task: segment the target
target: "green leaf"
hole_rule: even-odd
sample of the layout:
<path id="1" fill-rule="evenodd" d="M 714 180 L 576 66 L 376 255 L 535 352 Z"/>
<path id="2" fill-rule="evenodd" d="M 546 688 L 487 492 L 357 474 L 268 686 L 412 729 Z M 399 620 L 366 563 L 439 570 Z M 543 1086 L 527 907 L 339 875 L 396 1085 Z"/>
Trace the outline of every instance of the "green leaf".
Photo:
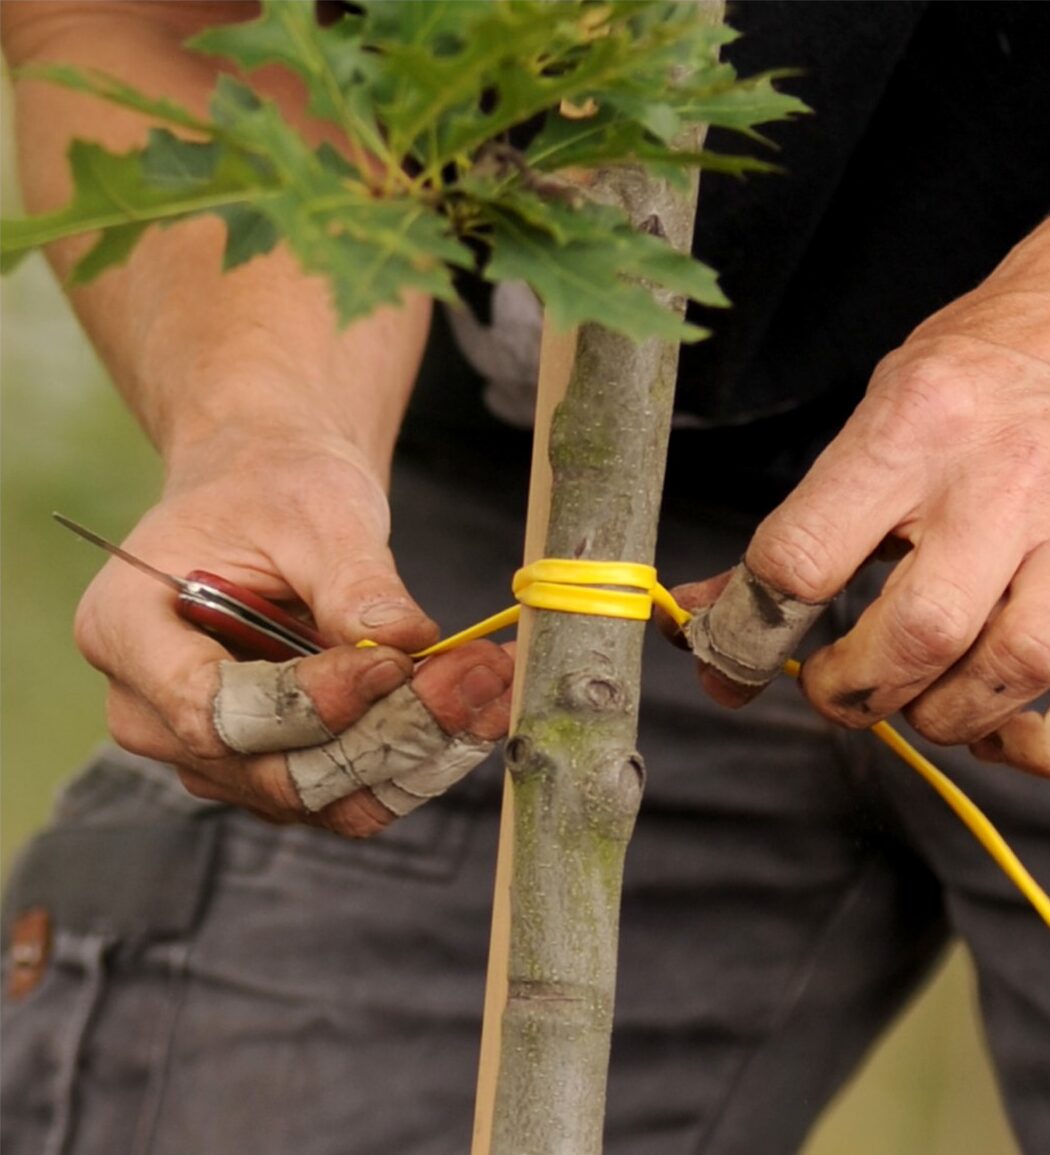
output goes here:
<path id="1" fill-rule="evenodd" d="M 342 323 L 367 315 L 380 304 L 397 304 L 406 290 L 416 290 L 451 300 L 455 295 L 450 265 L 469 266 L 474 257 L 452 234 L 448 221 L 436 208 L 416 199 L 403 196 L 378 197 L 360 180 L 357 168 L 327 145 L 313 151 L 272 102 L 259 100 L 248 88 L 226 76 L 218 84 L 212 104 L 213 114 L 223 126 L 227 137 L 267 163 L 282 191 L 257 203 L 256 209 L 284 239 L 306 271 L 326 276 Z M 231 238 L 226 261 L 241 257 L 241 236 Z M 267 236 L 259 225 L 254 235 L 260 244 Z"/>
<path id="2" fill-rule="evenodd" d="M 367 80 L 376 70 L 376 62 L 360 39 L 360 18 L 347 15 L 330 27 L 322 27 L 315 18 L 314 4 L 282 0 L 264 0 L 260 16 L 255 20 L 209 29 L 188 41 L 188 46 L 202 53 L 219 55 L 238 63 L 247 73 L 269 64 L 280 64 L 300 76 L 306 83 L 311 113 L 340 125 L 350 140 L 360 143 L 380 156 L 386 151 L 371 104 L 356 97 L 357 90 L 367 89 Z"/>
<path id="3" fill-rule="evenodd" d="M 439 214 L 413 202 L 386 202 L 344 195 L 339 198 L 321 198 L 312 202 L 290 192 L 265 203 L 261 209 L 278 228 L 306 271 L 327 276 L 341 322 L 345 323 L 368 314 L 380 305 L 401 303 L 404 291 L 414 289 L 444 299 L 456 299 L 449 264 L 468 265 L 474 260 L 469 250 L 449 235 L 447 223 Z"/>
<path id="4" fill-rule="evenodd" d="M 274 248 L 280 239 L 280 231 L 269 217 L 253 208 L 243 205 L 237 205 L 219 209 L 218 213 L 227 226 L 227 238 L 223 258 L 223 270 L 227 271 L 259 255 L 264 255 Z"/>
<path id="5" fill-rule="evenodd" d="M 641 163 L 654 168 L 671 177 L 681 179 L 690 167 L 739 175 L 779 171 L 776 166 L 759 158 L 745 155 L 719 154 L 710 151 L 668 146 L 657 141 L 638 124 L 618 117 L 611 109 L 604 109 L 591 118 L 575 120 L 556 115 L 549 116 L 544 127 L 525 151 L 524 160 L 529 166 L 543 172 L 553 172 L 566 167 L 586 168 L 603 166 L 619 162 Z"/>
<path id="6" fill-rule="evenodd" d="M 88 283 L 109 267 L 122 264 L 129 256 L 149 224 L 137 222 L 115 226 L 105 231 L 97 242 L 77 263 L 72 270 L 69 279 L 70 284 L 75 285 Z"/>
<path id="7" fill-rule="evenodd" d="M 739 132 L 757 139 L 762 139 L 753 130 L 754 126 L 808 113 L 810 109 L 799 98 L 778 91 L 774 86 L 775 80 L 793 73 L 787 72 L 765 74 L 744 80 L 722 85 L 710 90 L 692 90 L 683 102 L 682 114 L 692 119 Z"/>
<path id="8" fill-rule="evenodd" d="M 197 190 L 208 185 L 213 179 L 223 152 L 222 146 L 215 141 L 203 142 L 186 141 L 163 129 L 154 129 L 149 132 L 148 144 L 141 157 L 142 175 L 144 181 L 158 189 L 173 191 Z"/>
<path id="9" fill-rule="evenodd" d="M 340 319 L 347 322 L 414 289 L 451 299 L 453 268 L 473 268 L 480 250 L 486 277 L 524 277 L 544 297 L 559 324 L 595 320 L 636 338 L 696 339 L 703 334 L 669 309 L 676 296 L 723 304 L 713 272 L 655 238 L 632 232 L 622 213 L 594 203 L 558 175 L 564 168 L 635 163 L 676 182 L 698 165 L 737 174 L 771 169 L 769 162 L 751 156 L 716 156 L 692 146 L 694 126 L 709 121 L 759 141 L 756 125 L 805 110 L 797 99 L 777 92 L 773 73 L 740 81 L 718 53 L 735 34 L 691 4 L 652 0 L 363 0 L 326 28 L 316 23 L 313 4 L 291 0 L 264 0 L 257 18 L 211 29 L 191 41 L 196 50 L 222 56 L 247 73 L 271 64 L 286 68 L 302 80 L 311 113 L 340 127 L 346 144 L 312 147 L 275 104 L 223 72 L 204 119 L 98 73 L 48 66 L 31 74 L 135 110 L 159 122 L 144 149 L 119 156 L 80 141 L 70 153 L 75 198 L 60 213 L 3 224 L 2 259 L 7 268 L 32 247 L 86 231 L 100 235 L 73 275 L 82 281 L 125 259 L 147 227 L 212 212 L 226 222 L 225 268 L 235 267 L 284 243 L 306 271 L 327 278 Z M 523 153 L 509 147 L 506 133 L 526 128 L 533 141 Z M 598 109 L 583 120 L 561 115 L 562 102 Z"/>
<path id="10" fill-rule="evenodd" d="M 149 223 L 164 223 L 233 204 L 264 199 L 271 191 L 259 185 L 257 173 L 235 157 L 223 155 L 207 181 L 184 182 L 178 186 L 152 184 L 146 179 L 143 150 L 116 155 L 95 144 L 74 140 L 68 155 L 76 193 L 70 205 L 58 212 L 22 220 L 4 221 L 0 241 L 4 271 L 14 266 L 30 250 L 70 236 L 97 231 L 102 233 L 95 245 L 74 269 L 73 280 L 82 281 L 127 258 L 133 243 Z"/>
<path id="11" fill-rule="evenodd" d="M 566 329 L 585 322 L 596 322 L 641 342 L 652 338 L 693 343 L 707 335 L 707 331 L 684 321 L 645 286 L 633 281 L 643 276 L 659 287 L 712 305 L 726 304 L 711 270 L 683 254 L 678 254 L 656 238 L 634 231 L 624 223 L 616 232 L 561 244 L 550 234 L 508 214 L 493 216 L 492 256 L 485 269 L 486 280 L 525 280 L 535 289 L 557 327 Z"/>
<path id="12" fill-rule="evenodd" d="M 94 69 L 79 69 L 61 65 L 31 65 L 14 70 L 15 78 L 40 80 L 78 91 L 144 114 L 154 119 L 197 132 L 208 133 L 212 127 L 208 122 L 197 117 L 177 103 L 165 98 L 150 97 L 109 75 Z"/>

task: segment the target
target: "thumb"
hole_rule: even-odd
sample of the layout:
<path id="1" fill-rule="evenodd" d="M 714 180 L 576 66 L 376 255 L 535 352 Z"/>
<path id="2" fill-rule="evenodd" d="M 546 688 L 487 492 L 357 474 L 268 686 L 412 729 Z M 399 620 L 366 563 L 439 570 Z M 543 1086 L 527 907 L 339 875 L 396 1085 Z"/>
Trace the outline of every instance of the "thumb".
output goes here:
<path id="1" fill-rule="evenodd" d="M 409 593 L 396 571 L 393 555 L 385 548 L 381 550 L 360 551 L 327 566 L 323 579 L 317 584 L 310 600 L 322 634 L 337 643 L 353 644 L 366 639 L 410 653 L 423 649 L 439 639 L 439 627 L 423 610 Z"/>
<path id="2" fill-rule="evenodd" d="M 332 561 L 318 557 L 314 572 L 297 587 L 312 610 L 322 636 L 336 644 L 354 644 L 368 639 L 410 653 L 423 649 L 437 640 L 440 635 L 439 627 L 423 610 L 409 593 L 396 571 L 394 560 L 388 549 L 356 549 Z"/>
<path id="3" fill-rule="evenodd" d="M 763 582 L 744 562 L 737 567 L 714 603 L 696 612 L 686 627 L 686 635 L 693 653 L 705 667 L 743 692 L 739 701 L 745 701 L 775 678 L 802 638 L 824 610 L 826 602 L 808 603 Z M 713 695 L 728 704 L 741 704 L 731 696 Z M 720 680 L 716 679 L 711 685 L 704 681 L 710 692 Z"/>
<path id="4" fill-rule="evenodd" d="M 742 692 L 744 701 L 772 681 L 827 605 L 905 513 L 907 493 L 891 473 L 877 467 L 877 456 L 862 450 L 866 442 L 862 422 L 854 419 L 818 460 L 794 492 L 762 522 L 754 534 L 744 558 L 713 605 L 696 613 L 686 632 L 691 647 L 704 666 Z"/>
<path id="5" fill-rule="evenodd" d="M 427 647 L 441 636 L 437 625 L 411 596 L 398 574 L 395 561 L 382 533 L 367 520 L 343 513 L 335 530 L 329 521 L 322 532 L 312 533 L 310 542 L 286 540 L 287 555 L 275 560 L 301 599 L 309 606 L 321 635 L 334 644 L 355 644 L 366 639 L 411 653 Z"/>

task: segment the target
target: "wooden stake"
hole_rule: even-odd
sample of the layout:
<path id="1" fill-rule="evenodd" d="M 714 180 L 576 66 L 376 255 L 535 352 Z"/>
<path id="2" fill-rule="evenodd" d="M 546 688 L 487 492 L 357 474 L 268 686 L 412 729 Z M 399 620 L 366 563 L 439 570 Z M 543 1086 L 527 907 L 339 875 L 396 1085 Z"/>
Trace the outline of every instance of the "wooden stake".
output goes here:
<path id="1" fill-rule="evenodd" d="M 505 775 L 497 864 L 494 887 L 493 910 L 476 1099 L 472 1155 L 490 1155 L 497 1077 L 500 1064 L 502 1018 L 507 999 L 507 983 L 510 931 L 510 893 L 514 856 L 514 827 L 513 794 L 509 778 Z M 523 562 L 529 565 L 543 556 L 548 526 L 552 481 L 548 452 L 551 424 L 555 410 L 566 394 L 574 362 L 578 331 L 558 332 L 545 323 L 542 341 Z M 523 606 L 518 635 L 511 727 L 513 733 L 520 709 L 522 688 L 532 628 L 533 611 Z"/>

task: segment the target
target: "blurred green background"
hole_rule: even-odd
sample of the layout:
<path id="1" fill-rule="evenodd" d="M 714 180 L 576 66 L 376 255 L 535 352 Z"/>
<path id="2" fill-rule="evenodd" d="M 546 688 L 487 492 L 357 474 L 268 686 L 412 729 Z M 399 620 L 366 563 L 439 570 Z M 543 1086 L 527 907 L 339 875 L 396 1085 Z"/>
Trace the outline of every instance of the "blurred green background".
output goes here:
<path id="1" fill-rule="evenodd" d="M 107 384 L 107 379 L 42 261 L 36 258 L 3 283 L 0 316 L 2 388 L 2 637 L 0 694 L 4 723 L 0 737 L 3 853 L 5 863 L 46 816 L 56 786 L 104 739 L 103 682 L 76 654 L 69 634 L 77 597 L 102 563 L 100 554 L 51 522 L 50 511 L 59 510 L 119 541 L 147 506 L 160 485 L 156 459 Z M 831 1109 L 806 1148 L 806 1155 L 1012 1155 L 1017 1151 L 1005 1124 L 975 1024 L 973 974 L 966 955 L 957 950 L 934 983 L 870 1059 L 863 1073 Z M 9 132 L 3 131 L 4 214 L 17 210 Z"/>

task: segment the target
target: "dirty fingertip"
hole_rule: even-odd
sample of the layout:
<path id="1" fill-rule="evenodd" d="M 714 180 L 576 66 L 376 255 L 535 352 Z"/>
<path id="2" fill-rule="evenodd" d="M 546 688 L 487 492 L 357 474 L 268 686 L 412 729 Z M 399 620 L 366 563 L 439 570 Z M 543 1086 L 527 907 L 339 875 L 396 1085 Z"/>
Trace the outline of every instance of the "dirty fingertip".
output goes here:
<path id="1" fill-rule="evenodd" d="M 653 621 L 663 637 L 677 648 L 685 652 L 691 652 L 691 647 L 683 629 L 665 610 L 658 606 L 654 606 Z"/>
<path id="2" fill-rule="evenodd" d="M 981 761 L 992 763 L 1001 763 L 1005 762 L 1004 742 L 997 732 L 993 732 L 970 744 L 969 748 L 972 754 Z"/>
<path id="3" fill-rule="evenodd" d="M 731 709 L 737 709 L 745 705 L 756 697 L 760 691 L 761 687 L 746 687 L 732 681 L 711 667 L 698 662 L 698 676 L 702 688 L 707 695 L 718 704 Z"/>
<path id="4" fill-rule="evenodd" d="M 715 576 L 701 581 L 681 584 L 672 588 L 670 592 L 679 605 L 686 610 L 694 611 L 710 605 L 716 600 L 728 583 L 732 575 L 731 569 Z"/>

